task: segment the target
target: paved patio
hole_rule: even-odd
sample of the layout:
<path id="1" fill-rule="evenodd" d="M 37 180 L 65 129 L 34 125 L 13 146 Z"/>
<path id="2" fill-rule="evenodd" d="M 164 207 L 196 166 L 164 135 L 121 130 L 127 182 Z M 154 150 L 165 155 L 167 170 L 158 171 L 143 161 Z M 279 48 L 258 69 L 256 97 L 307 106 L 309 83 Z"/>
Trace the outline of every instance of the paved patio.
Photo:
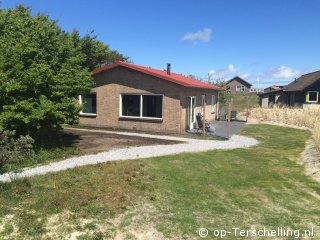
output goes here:
<path id="1" fill-rule="evenodd" d="M 228 138 L 228 132 L 227 128 L 228 126 L 228 122 L 226 121 L 213 121 L 209 123 L 215 128 L 215 132 L 213 133 L 206 133 L 207 136 L 213 136 L 217 137 Z M 230 124 L 231 125 L 230 132 L 231 136 L 230 137 L 236 134 L 239 130 L 241 128 L 245 126 L 246 122 L 240 121 L 231 121 Z M 195 129 L 190 132 L 189 130 L 188 133 L 190 134 L 201 134 L 201 131 L 199 132 Z"/>
<path id="2" fill-rule="evenodd" d="M 221 137 L 228 138 L 228 129 L 227 131 L 228 122 L 226 121 L 215 121 L 211 123 L 212 125 L 216 130 L 214 133 L 214 137 L 215 136 Z M 230 137 L 236 134 L 239 130 L 241 128 L 245 126 L 246 122 L 240 121 L 231 121 L 231 135 Z"/>

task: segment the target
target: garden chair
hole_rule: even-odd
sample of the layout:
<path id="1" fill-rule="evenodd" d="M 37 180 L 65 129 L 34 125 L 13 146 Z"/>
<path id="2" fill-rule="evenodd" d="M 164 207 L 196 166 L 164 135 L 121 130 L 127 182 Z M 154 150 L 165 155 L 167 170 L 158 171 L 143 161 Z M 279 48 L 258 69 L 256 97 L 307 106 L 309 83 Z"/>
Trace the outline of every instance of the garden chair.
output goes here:
<path id="1" fill-rule="evenodd" d="M 200 129 L 202 132 L 203 126 L 203 115 L 202 117 L 201 113 L 198 113 L 196 117 L 197 122 L 198 126 L 197 132 L 198 131 L 199 133 Z M 208 132 L 214 132 L 215 130 L 215 128 L 214 127 L 210 125 L 210 123 L 205 122 L 205 131 Z"/>
<path id="2" fill-rule="evenodd" d="M 227 114 L 225 110 L 225 109 L 222 108 L 219 112 L 219 120 L 223 121 L 227 120 Z"/>
<path id="3" fill-rule="evenodd" d="M 237 111 L 231 111 L 230 116 L 231 121 L 232 120 L 236 120 L 237 115 Z"/>

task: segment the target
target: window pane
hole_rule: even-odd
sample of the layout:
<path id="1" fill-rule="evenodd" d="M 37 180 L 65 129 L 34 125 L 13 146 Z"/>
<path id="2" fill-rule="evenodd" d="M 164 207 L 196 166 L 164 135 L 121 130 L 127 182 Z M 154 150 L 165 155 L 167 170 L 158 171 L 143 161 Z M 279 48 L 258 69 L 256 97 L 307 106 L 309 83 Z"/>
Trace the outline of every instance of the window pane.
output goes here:
<path id="1" fill-rule="evenodd" d="M 162 118 L 162 101 L 163 97 L 161 96 L 147 95 L 143 95 L 143 117 L 147 117 Z"/>
<path id="2" fill-rule="evenodd" d="M 205 96 L 202 95 L 201 98 L 201 113 L 203 113 L 204 106 L 205 100 Z"/>
<path id="3" fill-rule="evenodd" d="M 313 101 L 313 102 L 317 101 L 317 97 L 318 93 L 316 92 L 309 92 L 309 101 Z"/>
<path id="4" fill-rule="evenodd" d="M 82 95 L 82 101 L 84 108 L 82 112 L 85 113 L 89 113 L 96 114 L 96 93 L 90 93 L 88 94 Z"/>
<path id="5" fill-rule="evenodd" d="M 215 99 L 215 95 L 212 95 L 212 105 L 215 105 L 216 104 Z"/>
<path id="6" fill-rule="evenodd" d="M 275 95 L 269 95 L 269 106 L 273 106 L 275 103 Z"/>
<path id="7" fill-rule="evenodd" d="M 122 95 L 122 116 L 133 116 L 140 117 L 140 95 Z"/>

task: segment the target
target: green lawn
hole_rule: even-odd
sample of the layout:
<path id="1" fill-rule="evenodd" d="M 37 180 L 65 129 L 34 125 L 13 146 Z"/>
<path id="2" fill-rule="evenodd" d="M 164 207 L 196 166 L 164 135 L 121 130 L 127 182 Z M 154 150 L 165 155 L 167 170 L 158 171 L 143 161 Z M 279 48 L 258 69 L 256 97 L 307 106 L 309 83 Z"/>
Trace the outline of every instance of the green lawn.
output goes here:
<path id="1" fill-rule="evenodd" d="M 212 232 L 216 229 L 225 229 L 229 230 L 233 227 L 252 229 L 284 227 L 295 229 L 305 229 L 313 227 L 318 235 L 320 226 L 320 185 L 303 174 L 303 166 L 296 163 L 304 147 L 305 141 L 311 136 L 309 131 L 267 125 L 249 125 L 241 130 L 241 134 L 254 137 L 262 143 L 249 149 L 223 150 L 192 154 L 185 154 L 132 161 L 116 162 L 78 168 L 71 170 L 0 185 L 0 239 L 6 237 L 14 239 L 51 239 L 74 236 L 79 236 L 79 239 L 111 239 L 121 236 L 125 239 L 133 239 L 142 234 L 153 233 L 150 238 L 200 239 L 197 232 L 200 227 L 206 227 Z M 236 239 L 229 236 L 224 239 Z"/>

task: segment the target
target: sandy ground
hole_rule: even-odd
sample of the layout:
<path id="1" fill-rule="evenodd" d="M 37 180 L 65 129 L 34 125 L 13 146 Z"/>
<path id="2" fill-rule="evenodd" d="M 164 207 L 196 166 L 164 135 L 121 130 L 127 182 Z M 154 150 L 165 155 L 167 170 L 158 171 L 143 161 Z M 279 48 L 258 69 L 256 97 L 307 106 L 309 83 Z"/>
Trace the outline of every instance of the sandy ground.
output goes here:
<path id="1" fill-rule="evenodd" d="M 125 135 L 121 135 L 113 133 L 100 132 L 88 131 L 83 131 L 75 129 L 64 129 L 64 137 L 69 138 L 73 145 L 79 148 L 81 154 L 88 154 L 95 153 L 103 151 L 108 151 L 114 149 L 127 148 L 132 147 L 152 145 L 161 145 L 176 144 L 181 143 L 180 141 L 160 139 L 154 138 L 148 138 L 136 136 Z"/>

